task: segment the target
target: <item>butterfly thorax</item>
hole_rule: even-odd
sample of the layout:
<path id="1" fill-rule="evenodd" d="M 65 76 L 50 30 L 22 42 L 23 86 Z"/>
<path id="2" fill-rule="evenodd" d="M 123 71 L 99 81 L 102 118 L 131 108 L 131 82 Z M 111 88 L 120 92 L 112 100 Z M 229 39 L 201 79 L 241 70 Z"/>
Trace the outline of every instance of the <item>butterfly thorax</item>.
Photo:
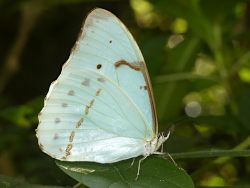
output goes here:
<path id="1" fill-rule="evenodd" d="M 152 154 L 157 151 L 162 144 L 169 138 L 170 133 L 169 130 L 166 134 L 166 132 L 162 132 L 158 133 L 159 134 L 150 141 L 148 141 L 145 143 L 145 147 L 144 150 L 142 154 L 144 156 L 148 156 Z"/>

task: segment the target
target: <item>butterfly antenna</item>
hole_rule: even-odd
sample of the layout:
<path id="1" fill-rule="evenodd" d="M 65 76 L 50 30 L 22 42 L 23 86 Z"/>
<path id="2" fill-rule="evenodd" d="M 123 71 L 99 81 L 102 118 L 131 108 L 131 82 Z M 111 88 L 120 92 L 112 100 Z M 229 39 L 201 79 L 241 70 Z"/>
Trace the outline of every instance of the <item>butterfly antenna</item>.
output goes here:
<path id="1" fill-rule="evenodd" d="M 178 126 L 184 124 L 188 124 L 192 123 L 197 124 L 197 122 L 192 120 L 191 121 L 179 122 L 178 124 L 174 124 L 171 126 Z"/>
<path id="2" fill-rule="evenodd" d="M 172 124 L 176 124 L 185 120 L 190 119 L 192 118 L 188 117 L 186 118 L 184 118 L 178 121 L 177 121 L 174 123 Z"/>
<path id="3" fill-rule="evenodd" d="M 171 127 L 175 127 L 180 125 L 192 123 L 196 123 L 197 125 L 197 122 L 192 120 L 190 121 L 183 121 L 189 119 L 190 119 L 192 118 L 189 117 L 185 118 L 174 123 L 170 126 L 169 126 L 165 132 L 168 132 Z"/>

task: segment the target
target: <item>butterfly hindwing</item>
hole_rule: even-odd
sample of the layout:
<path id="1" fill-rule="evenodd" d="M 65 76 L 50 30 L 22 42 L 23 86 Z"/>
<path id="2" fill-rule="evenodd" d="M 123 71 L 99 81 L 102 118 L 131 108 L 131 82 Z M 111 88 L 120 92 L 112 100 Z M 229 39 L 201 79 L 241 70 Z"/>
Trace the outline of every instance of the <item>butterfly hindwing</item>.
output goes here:
<path id="1" fill-rule="evenodd" d="M 114 82 L 105 76 L 95 71 L 89 70 L 84 70 L 70 73 L 63 79 L 53 84 L 48 95 L 44 108 L 39 116 L 40 123 L 37 132 L 39 143 L 43 150 L 50 155 L 60 160 L 77 161 L 93 161 L 102 163 L 113 162 L 140 155 L 144 147 L 145 139 L 150 139 L 153 134 L 151 127 L 139 109 L 129 96 Z"/>

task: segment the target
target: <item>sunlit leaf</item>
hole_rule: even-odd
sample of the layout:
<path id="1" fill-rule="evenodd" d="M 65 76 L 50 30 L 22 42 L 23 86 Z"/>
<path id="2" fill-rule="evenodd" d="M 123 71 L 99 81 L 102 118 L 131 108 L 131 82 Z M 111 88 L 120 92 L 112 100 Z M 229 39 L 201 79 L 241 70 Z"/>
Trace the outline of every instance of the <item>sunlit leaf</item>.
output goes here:
<path id="1" fill-rule="evenodd" d="M 245 67 L 243 67 L 239 70 L 239 74 L 238 72 L 240 78 L 243 82 L 250 83 L 250 69 Z"/>

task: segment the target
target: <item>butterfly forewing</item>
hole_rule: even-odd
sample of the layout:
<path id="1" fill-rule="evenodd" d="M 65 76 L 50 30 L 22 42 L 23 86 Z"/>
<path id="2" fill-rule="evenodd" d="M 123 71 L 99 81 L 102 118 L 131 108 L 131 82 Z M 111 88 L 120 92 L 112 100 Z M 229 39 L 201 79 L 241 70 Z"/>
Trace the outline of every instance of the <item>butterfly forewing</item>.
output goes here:
<path id="1" fill-rule="evenodd" d="M 138 46 L 136 42 L 126 27 L 118 18 L 108 11 L 99 8 L 92 11 L 87 17 L 84 23 L 76 43 L 72 50 L 71 56 L 64 66 L 62 73 L 59 78 L 59 80 L 71 73 L 78 70 L 89 69 L 95 70 L 111 79 L 121 87 L 132 99 L 140 109 L 152 127 L 153 131 L 157 134 L 158 126 L 155 104 L 150 80 L 145 62 Z"/>

